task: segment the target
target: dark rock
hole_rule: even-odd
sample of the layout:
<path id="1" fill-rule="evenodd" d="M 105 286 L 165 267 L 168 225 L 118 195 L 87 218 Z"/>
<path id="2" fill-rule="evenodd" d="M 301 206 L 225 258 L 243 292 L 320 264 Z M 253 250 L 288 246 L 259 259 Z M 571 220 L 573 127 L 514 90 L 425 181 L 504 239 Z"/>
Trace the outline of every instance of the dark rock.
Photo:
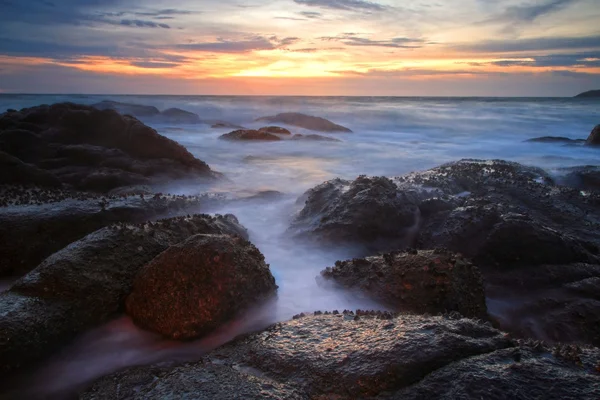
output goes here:
<path id="1" fill-rule="evenodd" d="M 7 185 L 19 184 L 25 182 L 43 187 L 60 187 L 61 183 L 57 177 L 51 173 L 38 168 L 32 165 L 23 162 L 17 158 L 0 151 L 0 184 L 9 184 Z"/>
<path id="2" fill-rule="evenodd" d="M 394 394 L 390 399 L 414 400 L 421 399 L 488 399 L 492 400 L 511 399 L 596 399 L 600 394 L 600 374 L 595 370 L 600 354 L 597 348 L 581 348 L 578 363 L 556 355 L 549 349 L 537 349 L 531 345 L 525 344 L 518 348 L 504 349 L 459 361 L 433 372 L 421 381 Z"/>
<path id="3" fill-rule="evenodd" d="M 291 135 L 291 132 L 287 129 L 275 126 L 271 126 L 267 127 L 264 127 L 259 129 L 259 131 L 274 134 L 287 135 Z"/>
<path id="4" fill-rule="evenodd" d="M 465 316 L 481 318 L 486 316 L 486 306 L 482 278 L 478 268 L 459 256 L 448 252 L 427 250 L 415 252 L 399 252 L 361 259 L 355 259 L 336 263 L 334 267 L 326 268 L 320 275 L 327 280 L 332 280 L 346 288 L 357 289 L 374 299 L 398 311 L 411 311 L 421 313 L 441 313 L 455 311 Z"/>
<path id="5" fill-rule="evenodd" d="M 296 134 L 290 139 L 294 140 L 313 141 L 318 141 L 337 142 L 341 142 L 341 140 L 325 136 L 312 134 L 306 135 Z"/>
<path id="6" fill-rule="evenodd" d="M 581 143 L 585 142 L 585 140 L 579 139 L 572 139 L 565 137 L 544 136 L 546 137 L 540 137 L 526 140 L 525 142 L 544 143 L 555 143 L 572 144 Z"/>
<path id="7" fill-rule="evenodd" d="M 282 140 L 279 136 L 266 132 L 262 131 L 252 130 L 237 130 L 221 136 L 218 138 L 223 140 L 242 141 L 278 141 Z"/>
<path id="8" fill-rule="evenodd" d="M 168 247 L 197 234 L 237 234 L 241 228 L 234 217 L 199 215 L 187 218 L 179 218 L 138 225 L 122 224 L 101 229 L 70 245 L 46 259 L 34 270 L 14 283 L 10 289 L 0 295 L 0 371 L 4 374 L 30 363 L 56 350 L 79 333 L 105 321 L 123 309 L 125 298 L 131 291 L 134 279 L 140 269 Z"/>
<path id="9" fill-rule="evenodd" d="M 269 123 L 281 123 L 289 125 L 301 127 L 310 130 L 326 132 L 344 132 L 351 133 L 352 131 L 345 127 L 336 124 L 323 118 L 311 116 L 299 113 L 281 113 L 274 116 L 271 116 L 259 118 L 255 121 L 265 121 Z"/>
<path id="10" fill-rule="evenodd" d="M 68 103 L 62 103 L 49 106 L 41 106 L 22 110 L 16 113 L 7 113 L 0 115 L 0 148 L 25 162 L 55 175 L 62 184 L 70 188 L 107 192 L 118 187 L 150 183 L 160 183 L 166 180 L 185 178 L 213 179 L 219 176 L 203 162 L 197 159 L 182 146 L 158 133 L 131 116 L 122 116 L 111 110 L 99 111 L 95 108 Z M 16 130 L 11 128 L 2 130 L 2 126 L 12 126 L 20 124 L 34 125 L 38 128 L 35 132 L 31 131 Z M 25 178 L 13 183 L 28 185 L 40 183 Z"/>
<path id="11" fill-rule="evenodd" d="M 587 190 L 600 190 L 600 167 L 592 165 L 582 166 L 566 168 L 561 169 L 561 172 L 567 173 L 557 179 L 557 183 L 578 189 Z"/>
<path id="12" fill-rule="evenodd" d="M 127 312 L 140 327 L 173 339 L 182 340 L 196 338 L 209 333 L 251 306 L 274 295 L 277 287 L 268 266 L 259 250 L 249 242 L 241 238 L 224 235 L 196 235 L 167 249 L 141 270 L 134 282 L 133 289 L 126 303 Z"/>
<path id="13" fill-rule="evenodd" d="M 574 97 L 578 98 L 596 98 L 600 97 L 600 90 L 591 90 L 579 94 Z"/>
<path id="14" fill-rule="evenodd" d="M 122 114 L 129 115 L 137 117 L 151 117 L 159 115 L 160 111 L 154 106 L 149 106 L 134 104 L 118 102 L 116 101 L 104 100 L 91 106 L 100 110 L 113 110 L 117 111 Z"/>
<path id="15" fill-rule="evenodd" d="M 227 122 L 221 121 L 216 121 L 218 122 L 209 123 L 211 124 L 211 128 L 217 129 L 224 128 L 240 130 L 245 130 L 247 129 L 242 126 L 241 126 Z"/>
<path id="16" fill-rule="evenodd" d="M 381 177 L 370 178 L 362 176 L 351 182 L 339 179 L 329 181 L 310 190 L 302 197 L 306 199 L 304 207 L 291 224 L 288 232 L 295 236 L 320 242 L 364 245 L 371 251 L 401 248 L 405 245 L 417 224 L 419 216 L 418 199 L 409 193 L 401 192 L 391 180 Z"/>
<path id="17" fill-rule="evenodd" d="M 600 144 L 600 125 L 598 125 L 594 127 L 594 128 L 591 132 L 586 141 L 587 146 L 588 145 L 595 146 L 599 146 Z"/>
<path id="18" fill-rule="evenodd" d="M 191 112 L 176 108 L 171 108 L 161 112 L 159 117 L 161 121 L 166 123 L 185 124 L 197 124 L 202 122 L 197 114 Z"/>
<path id="19" fill-rule="evenodd" d="M 376 314 L 366 314 L 357 319 L 333 315 L 305 316 L 291 321 L 275 325 L 262 332 L 242 338 L 211 353 L 198 362 L 169 368 L 151 367 L 127 370 L 101 379 L 80 397 L 87 400 L 107 398 L 122 399 L 162 399 L 175 393 L 177 397 L 232 399 L 287 398 L 320 399 L 330 398 L 351 399 L 383 397 L 418 382 L 432 372 L 459 360 L 513 346 L 504 334 L 488 326 L 471 320 L 405 315 L 392 319 L 379 318 Z"/>

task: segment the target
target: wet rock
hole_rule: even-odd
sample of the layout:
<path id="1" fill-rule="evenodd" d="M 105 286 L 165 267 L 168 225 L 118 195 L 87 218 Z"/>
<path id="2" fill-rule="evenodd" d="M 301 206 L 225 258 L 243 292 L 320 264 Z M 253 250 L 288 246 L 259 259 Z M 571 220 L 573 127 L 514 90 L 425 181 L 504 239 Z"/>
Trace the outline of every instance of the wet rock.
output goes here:
<path id="1" fill-rule="evenodd" d="M 349 399 L 382 397 L 418 382 L 433 371 L 463 359 L 513 346 L 504 334 L 490 327 L 467 319 L 453 319 L 408 315 L 401 315 L 392 319 L 382 319 L 374 315 L 363 315 L 358 319 L 330 315 L 307 316 L 273 326 L 262 332 L 245 337 L 214 351 L 198 362 L 160 370 L 155 367 L 127 370 L 101 379 L 82 395 L 81 399 L 159 399 L 174 393 L 181 397 L 231 399 L 241 396 L 248 399 L 269 398 L 299 398 L 308 399 L 331 398 Z M 155 372 L 154 378 L 150 378 L 150 372 Z"/>
<path id="2" fill-rule="evenodd" d="M 203 196 L 130 196 L 109 198 L 63 191 L 53 191 L 42 189 L 5 188 L 0 193 L 5 201 L 13 201 L 0 208 L 0 276 L 21 275 L 31 270 L 47 257 L 71 243 L 101 228 L 117 222 L 139 223 L 149 220 L 183 214 L 194 214 L 211 201 Z"/>
<path id="3" fill-rule="evenodd" d="M 194 113 L 180 109 L 176 108 L 172 108 L 162 111 L 158 117 L 161 121 L 165 123 L 186 124 L 197 124 L 202 122 L 198 115 Z"/>
<path id="4" fill-rule="evenodd" d="M 378 256 L 336 262 L 335 266 L 328 268 L 321 272 L 321 276 L 327 280 L 331 280 L 346 288 L 356 289 L 374 299 L 398 311 L 410 311 L 435 314 L 455 311 L 465 316 L 481 318 L 486 316 L 486 306 L 482 278 L 478 268 L 458 255 L 446 251 L 416 250 L 412 252 L 396 252 Z"/>
<path id="5" fill-rule="evenodd" d="M 572 139 L 565 137 L 546 136 L 544 137 L 540 137 L 526 140 L 525 142 L 542 143 L 547 143 L 568 144 L 576 144 L 585 142 L 585 140 L 581 139 Z"/>
<path id="6" fill-rule="evenodd" d="M 586 142 L 587 145 L 596 146 L 600 145 L 600 125 L 598 125 L 594 127 L 594 128 L 587 139 Z"/>
<path id="7" fill-rule="evenodd" d="M 274 116 L 271 116 L 259 118 L 255 121 L 265 121 L 269 123 L 281 123 L 289 125 L 301 127 L 309 130 L 327 132 L 344 132 L 351 133 L 352 131 L 347 128 L 320 117 L 316 117 L 298 113 L 281 113 Z"/>
<path id="8" fill-rule="evenodd" d="M 148 106 L 136 104 L 126 103 L 108 100 L 104 100 L 91 106 L 100 110 L 114 110 L 120 113 L 137 117 L 151 117 L 159 115 L 160 111 L 156 107 L 152 106 Z"/>
<path id="9" fill-rule="evenodd" d="M 516 348 L 504 349 L 459 361 L 435 371 L 416 384 L 399 391 L 388 398 L 405 400 L 416 399 L 522 399 L 596 399 L 600 394 L 600 375 L 595 369 L 595 365 L 600 357 L 600 352 L 595 348 L 580 348 L 580 361 L 575 362 L 553 354 L 549 349 L 537 349 L 528 343 Z"/>
<path id="10" fill-rule="evenodd" d="M 127 312 L 140 327 L 173 339 L 182 340 L 195 338 L 205 335 L 250 307 L 274 295 L 277 287 L 268 266 L 259 250 L 249 242 L 241 238 L 224 235 L 196 235 L 167 249 L 141 270 L 134 282 L 133 290 L 126 302 Z"/>
<path id="11" fill-rule="evenodd" d="M 100 111 L 95 108 L 68 103 L 62 103 L 49 106 L 40 106 L 0 115 L 0 149 L 24 162 L 54 175 L 64 187 L 96 191 L 104 193 L 118 187 L 152 182 L 159 183 L 169 180 L 183 178 L 213 179 L 219 176 L 203 162 L 197 159 L 182 146 L 158 133 L 131 116 L 123 116 L 110 109 Z M 16 183 L 26 185 L 40 183 L 25 176 Z M 35 131 L 11 128 L 23 124 L 36 127 Z"/>
<path id="12" fill-rule="evenodd" d="M 223 140 L 240 141 L 278 141 L 282 140 L 280 137 L 274 134 L 263 131 L 251 130 L 237 130 L 221 136 L 218 138 Z"/>
<path id="13" fill-rule="evenodd" d="M 125 298 L 131 291 L 134 279 L 139 270 L 156 256 L 169 247 L 195 234 L 238 234 L 241 228 L 234 216 L 216 216 L 198 215 L 187 218 L 177 218 L 136 225 L 121 224 L 104 228 L 89 235 L 47 258 L 34 270 L 14 283 L 9 290 L 0 295 L 0 371 L 6 374 L 52 352 L 81 332 L 105 321 L 123 309 Z"/>
<path id="14" fill-rule="evenodd" d="M 600 167 L 592 165 L 580 166 L 561 169 L 565 174 L 557 179 L 558 183 L 578 189 L 587 190 L 600 190 Z"/>
<path id="15" fill-rule="evenodd" d="M 338 139 L 320 135 L 311 134 L 307 135 L 296 134 L 290 139 L 294 140 L 311 141 L 316 141 L 337 142 L 342 142 L 342 141 Z"/>
<path id="16" fill-rule="evenodd" d="M 273 134 L 286 135 L 291 135 L 291 132 L 287 129 L 276 126 L 267 126 L 269 127 L 264 127 L 259 129 L 259 131 Z"/>
<path id="17" fill-rule="evenodd" d="M 288 231 L 292 235 L 306 239 L 331 243 L 364 245 L 371 251 L 404 247 L 417 223 L 419 216 L 418 200 L 411 193 L 401 192 L 391 180 L 380 176 L 372 178 L 361 176 L 352 182 L 339 179 L 329 181 L 310 190 L 303 196 L 305 203 L 304 207 L 293 221 Z"/>
<path id="18" fill-rule="evenodd" d="M 60 187 L 61 183 L 57 177 L 51 173 L 38 168 L 33 165 L 24 163 L 19 159 L 8 154 L 0 151 L 0 184 L 6 184 L 10 185 L 19 184 L 23 182 L 27 182 L 34 185 L 45 187 Z"/>

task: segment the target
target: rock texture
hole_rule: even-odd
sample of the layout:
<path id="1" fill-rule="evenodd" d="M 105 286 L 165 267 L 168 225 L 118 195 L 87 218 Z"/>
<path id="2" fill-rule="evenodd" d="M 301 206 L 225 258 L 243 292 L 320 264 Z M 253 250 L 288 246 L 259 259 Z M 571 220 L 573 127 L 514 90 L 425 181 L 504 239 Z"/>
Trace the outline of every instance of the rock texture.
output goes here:
<path id="1" fill-rule="evenodd" d="M 595 146 L 599 146 L 600 144 L 600 125 L 596 125 L 588 137 L 586 141 L 587 146 L 588 145 Z"/>
<path id="2" fill-rule="evenodd" d="M 237 130 L 221 136 L 218 138 L 224 140 L 237 141 L 278 141 L 282 140 L 279 136 L 265 131 L 251 130 Z"/>
<path id="3" fill-rule="evenodd" d="M 600 190 L 600 166 L 588 165 L 586 166 L 580 166 L 561 169 L 561 172 L 566 174 L 556 179 L 561 184 L 578 189 L 587 190 Z"/>
<path id="4" fill-rule="evenodd" d="M 176 218 L 138 225 L 121 224 L 101 229 L 68 246 L 44 260 L 36 269 L 14 283 L 9 290 L 0 294 L 0 372 L 4 374 L 26 365 L 63 345 L 79 333 L 105 321 L 123 308 L 125 297 L 130 293 L 135 276 L 142 267 L 167 248 L 193 235 L 200 234 L 245 234 L 245 230 L 233 216 L 215 216 L 198 215 L 187 218 Z"/>
<path id="5" fill-rule="evenodd" d="M 0 162 L 11 165 L 20 179 L 2 177 L 1 183 L 32 185 L 56 186 L 57 180 L 63 187 L 104 193 L 119 187 L 162 182 L 170 179 L 191 178 L 214 179 L 220 175 L 210 170 L 208 165 L 197 159 L 182 146 L 158 133 L 131 116 L 123 116 L 110 109 L 101 111 L 91 107 L 67 103 L 47 105 L 0 114 L 0 151 L 18 159 L 22 164 L 5 156 L 0 157 Z"/>
<path id="6" fill-rule="evenodd" d="M 346 288 L 355 289 L 390 307 L 396 311 L 409 311 L 435 314 L 449 312 L 457 312 L 467 317 L 482 318 L 486 316 L 486 304 L 482 278 L 478 268 L 460 256 L 444 250 L 415 251 L 390 253 L 384 255 L 336 262 L 335 267 L 330 267 L 321 272 L 321 276 L 327 280 L 331 280 Z"/>
<path id="7" fill-rule="evenodd" d="M 114 399 L 161 399 L 173 396 L 203 399 L 215 398 L 224 399 L 244 398 L 249 399 L 269 398 L 276 399 L 338 399 L 385 398 L 420 381 L 434 371 L 461 360 L 515 346 L 504 334 L 486 325 L 471 320 L 405 315 L 393 318 L 384 314 L 357 315 L 347 314 L 310 316 L 275 325 L 262 332 L 242 338 L 211 353 L 199 362 L 170 368 L 153 367 L 132 369 L 101 379 L 80 397 L 85 400 Z M 594 374 L 581 372 L 582 378 L 579 387 L 591 388 L 598 380 Z"/>
<path id="8" fill-rule="evenodd" d="M 241 312 L 261 301 L 273 296 L 276 290 L 275 280 L 259 250 L 243 238 L 224 235 L 196 235 L 167 249 L 141 270 L 134 282 L 133 289 L 126 303 L 127 312 L 139 326 L 173 339 L 192 339 L 209 333 Z"/>
<path id="9" fill-rule="evenodd" d="M 259 118 L 255 121 L 265 121 L 269 123 L 280 123 L 304 128 L 309 130 L 325 132 L 342 132 L 351 133 L 352 131 L 347 128 L 320 117 L 316 117 L 298 113 L 281 113 L 274 116 L 270 116 Z"/>

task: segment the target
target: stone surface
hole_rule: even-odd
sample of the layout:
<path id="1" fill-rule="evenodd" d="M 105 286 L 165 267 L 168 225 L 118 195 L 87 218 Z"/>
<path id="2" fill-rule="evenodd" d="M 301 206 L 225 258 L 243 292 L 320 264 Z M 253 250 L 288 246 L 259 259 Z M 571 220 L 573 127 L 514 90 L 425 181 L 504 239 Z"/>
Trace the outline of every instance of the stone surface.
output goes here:
<path id="1" fill-rule="evenodd" d="M 253 130 L 237 130 L 221 136 L 218 138 L 223 140 L 240 141 L 278 141 L 282 140 L 280 137 L 274 134 L 263 131 Z"/>
<path id="2" fill-rule="evenodd" d="M 269 126 L 267 127 L 263 127 L 259 129 L 259 131 L 264 132 L 275 134 L 284 135 L 291 135 L 291 132 L 287 129 L 276 126 Z"/>
<path id="3" fill-rule="evenodd" d="M 358 290 L 396 311 L 409 311 L 435 314 L 455 311 L 467 317 L 485 318 L 486 314 L 485 296 L 481 274 L 478 268 L 460 256 L 445 251 L 417 250 L 413 251 L 389 253 L 384 255 L 336 262 L 335 266 L 327 268 L 321 272 L 321 276 L 346 288 Z"/>
<path id="4" fill-rule="evenodd" d="M 352 131 L 347 128 L 320 117 L 316 117 L 298 113 L 281 113 L 274 116 L 262 117 L 257 119 L 256 121 L 265 121 L 269 123 L 281 123 L 289 125 L 301 127 L 310 130 L 326 132 L 342 132 L 351 133 Z"/>
<path id="5" fill-rule="evenodd" d="M 558 183 L 578 189 L 587 190 L 600 190 L 600 166 L 588 165 L 586 166 L 582 166 L 566 168 L 559 170 L 565 174 L 557 179 Z"/>
<path id="6" fill-rule="evenodd" d="M 217 216 L 198 215 L 187 218 L 175 218 L 137 225 L 120 224 L 101 229 L 68 246 L 44 260 L 37 268 L 14 283 L 9 290 L 0 294 L 0 372 L 4 374 L 26 365 L 56 350 L 82 332 L 107 320 L 123 309 L 126 296 L 130 293 L 135 276 L 142 267 L 167 248 L 197 234 L 245 234 L 245 230 L 233 216 Z"/>
<path id="7" fill-rule="evenodd" d="M 243 238 L 224 235 L 195 235 L 180 243 L 170 247 L 142 269 L 134 281 L 133 289 L 126 302 L 127 312 L 140 327 L 177 340 L 191 339 L 205 335 L 252 306 L 273 296 L 277 288 L 275 281 L 263 256 L 257 248 Z"/>
<path id="8" fill-rule="evenodd" d="M 589 145 L 596 146 L 600 145 L 600 125 L 596 125 L 592 131 L 591 132 L 586 141 L 586 144 Z"/>

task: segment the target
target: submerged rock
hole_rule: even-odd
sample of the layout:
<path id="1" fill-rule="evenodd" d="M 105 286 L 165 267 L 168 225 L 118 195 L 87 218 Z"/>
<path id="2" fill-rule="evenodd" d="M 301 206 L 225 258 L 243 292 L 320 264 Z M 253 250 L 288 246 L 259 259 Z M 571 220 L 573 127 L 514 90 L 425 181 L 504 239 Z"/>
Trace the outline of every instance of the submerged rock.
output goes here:
<path id="1" fill-rule="evenodd" d="M 197 124 L 202 122 L 200 118 L 197 114 L 177 108 L 171 108 L 166 110 L 162 111 L 158 117 L 161 121 L 166 123 L 187 124 Z"/>
<path id="2" fill-rule="evenodd" d="M 175 395 L 179 397 L 228 399 L 291 398 L 307 399 L 330 398 L 348 399 L 386 397 L 421 380 L 432 372 L 456 361 L 514 346 L 503 333 L 483 324 L 471 320 L 409 315 L 403 315 L 393 318 L 375 314 L 362 313 L 359 317 L 353 315 L 319 315 L 300 318 L 272 326 L 263 332 L 247 336 L 214 351 L 198 362 L 174 367 L 150 367 L 127 370 L 101 379 L 80 397 L 87 400 L 108 398 L 121 399 L 158 399 Z"/>
<path id="3" fill-rule="evenodd" d="M 347 128 L 320 117 L 316 117 L 298 113 L 281 113 L 274 116 L 270 116 L 258 118 L 256 121 L 265 121 L 271 123 L 281 123 L 289 125 L 301 127 L 310 130 L 326 132 L 344 132 L 351 133 L 352 131 Z"/>
<path id="4" fill-rule="evenodd" d="M 572 139 L 565 137 L 544 136 L 546 137 L 540 137 L 526 140 L 525 142 L 544 143 L 553 143 L 572 144 L 583 143 L 586 141 L 582 139 Z"/>
<path id="5" fill-rule="evenodd" d="M 600 125 L 597 125 L 592 131 L 586 141 L 586 144 L 589 145 L 596 146 L 600 145 Z"/>
<path id="6" fill-rule="evenodd" d="M 307 135 L 296 134 L 290 139 L 294 140 L 313 141 L 317 141 L 338 142 L 342 142 L 342 141 L 338 139 L 320 135 L 311 134 Z"/>
<path id="7" fill-rule="evenodd" d="M 331 280 L 346 288 L 356 289 L 397 311 L 412 311 L 422 313 L 430 313 L 457 312 L 467 317 L 486 317 L 486 306 L 482 278 L 478 268 L 460 256 L 444 251 L 416 251 L 390 253 L 384 255 L 336 262 L 335 266 L 328 268 L 321 272 L 321 276 L 327 280 Z"/>
<path id="8" fill-rule="evenodd" d="M 216 216 L 199 215 L 186 218 L 177 218 L 136 225 L 121 224 L 101 229 L 68 246 L 44 260 L 37 268 L 14 283 L 8 291 L 0 294 L 0 372 L 7 373 L 49 354 L 72 339 L 79 333 L 105 321 L 123 309 L 125 298 L 131 291 L 134 279 L 140 269 L 167 248 L 195 234 L 245 234 L 245 230 L 233 216 Z"/>
<path id="9" fill-rule="evenodd" d="M 223 140 L 240 141 L 278 141 L 282 140 L 280 137 L 274 134 L 263 131 L 253 130 L 237 130 L 221 136 L 218 138 Z"/>
<path id="10" fill-rule="evenodd" d="M 5 152 L 57 179 L 65 187 L 105 193 L 118 187 L 161 182 L 172 179 L 191 178 L 214 179 L 220 175 L 210 170 L 208 165 L 197 159 L 181 145 L 159 134 L 133 117 L 120 115 L 111 109 L 100 111 L 96 108 L 68 103 L 61 103 L 48 106 L 41 106 L 0 115 L 0 150 Z M 16 183 L 14 178 L 11 183 L 26 185 L 39 184 L 40 179 L 29 173 L 20 175 Z M 25 132 L 22 124 L 28 124 Z"/>
<path id="11" fill-rule="evenodd" d="M 129 103 L 126 103 L 108 100 L 104 100 L 91 106 L 100 110 L 113 110 L 117 111 L 122 114 L 125 114 L 137 117 L 152 117 L 158 115 L 160 112 L 156 107 Z"/>
<path id="12" fill-rule="evenodd" d="M 257 248 L 243 238 L 224 235 L 195 235 L 180 243 L 170 247 L 142 269 L 135 279 L 132 292 L 127 299 L 126 306 L 127 312 L 136 324 L 143 328 L 173 339 L 182 340 L 196 338 L 209 333 L 251 306 L 274 295 L 277 287 L 268 266 L 264 261 L 264 257 Z"/>

